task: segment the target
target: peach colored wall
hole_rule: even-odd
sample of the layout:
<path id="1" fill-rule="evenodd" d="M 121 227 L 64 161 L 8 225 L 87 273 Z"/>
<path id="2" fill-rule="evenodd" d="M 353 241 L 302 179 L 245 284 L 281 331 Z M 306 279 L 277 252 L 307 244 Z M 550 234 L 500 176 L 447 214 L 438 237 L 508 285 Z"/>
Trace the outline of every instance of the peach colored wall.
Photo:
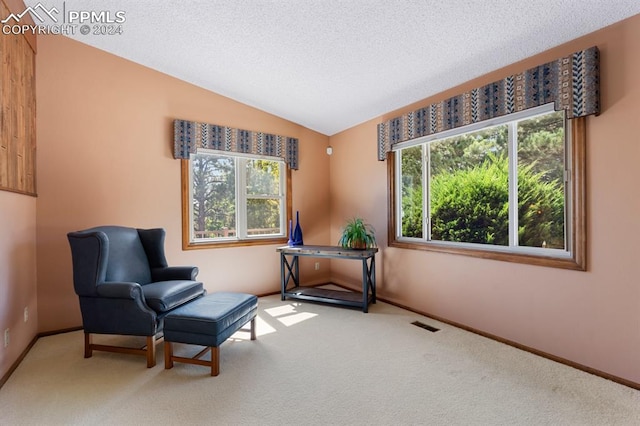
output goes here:
<path id="1" fill-rule="evenodd" d="M 38 315 L 37 308 L 36 264 L 36 198 L 6 191 L 0 191 L 0 379 L 4 376 L 37 334 Z M 4 332 L 6 328 L 10 328 L 10 342 L 8 347 L 4 349 Z M 25 324 L 23 316 L 25 306 L 29 311 L 29 319 Z"/>
<path id="2" fill-rule="evenodd" d="M 43 36 L 38 41 L 37 70 L 38 191 L 37 215 L 39 331 L 57 330 L 81 325 L 77 299 L 73 291 L 70 253 L 66 232 L 104 224 L 117 224 L 136 227 L 163 227 L 167 230 L 166 253 L 170 265 L 199 265 L 201 278 L 209 291 L 223 290 L 242 291 L 259 294 L 278 291 L 280 278 L 279 259 L 274 245 L 236 248 L 181 251 L 181 217 L 180 162 L 172 158 L 172 122 L 175 117 L 285 135 L 299 138 L 299 170 L 292 172 L 293 208 L 300 211 L 305 240 L 317 244 L 327 244 L 329 235 L 329 160 L 325 153 L 328 137 L 287 121 L 155 71 L 63 37 Z M 311 262 L 301 262 L 301 272 L 310 281 L 322 282 L 328 275 L 328 264 L 314 272 Z"/>
<path id="3" fill-rule="evenodd" d="M 330 141 L 335 149 L 330 163 L 331 221 L 331 240 L 336 241 L 343 218 L 359 212 L 376 227 L 381 251 L 378 258 L 379 295 L 384 298 L 527 346 L 640 384 L 640 262 L 637 245 L 640 240 L 640 194 L 638 188 L 640 175 L 640 14 L 620 23 L 397 111 L 392 112 L 331 137 Z M 386 234 L 387 183 L 386 164 L 376 160 L 376 125 L 383 120 L 488 83 L 525 69 L 596 44 L 601 52 L 601 116 L 588 118 L 587 165 L 588 183 L 588 272 L 580 272 L 487 260 L 462 256 L 387 247 Z M 333 262 L 332 279 L 353 286 L 361 279 L 358 268 Z"/>

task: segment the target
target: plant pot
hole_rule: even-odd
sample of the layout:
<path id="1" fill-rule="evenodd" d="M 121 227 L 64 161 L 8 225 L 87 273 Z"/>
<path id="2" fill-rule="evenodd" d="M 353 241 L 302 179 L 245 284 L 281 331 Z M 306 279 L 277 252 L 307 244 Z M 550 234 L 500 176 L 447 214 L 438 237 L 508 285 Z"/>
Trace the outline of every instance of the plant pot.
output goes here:
<path id="1" fill-rule="evenodd" d="M 357 241 L 353 241 L 351 245 L 351 248 L 354 249 L 365 250 L 367 247 L 367 245 L 365 241 L 359 240 Z"/>

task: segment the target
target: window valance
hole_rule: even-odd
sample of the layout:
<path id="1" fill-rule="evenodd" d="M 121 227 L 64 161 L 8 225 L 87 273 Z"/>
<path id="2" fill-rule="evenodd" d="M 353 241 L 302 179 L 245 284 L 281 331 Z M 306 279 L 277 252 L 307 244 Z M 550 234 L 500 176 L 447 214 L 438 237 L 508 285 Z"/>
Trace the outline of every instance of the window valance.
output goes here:
<path id="1" fill-rule="evenodd" d="M 536 67 L 434 104 L 419 109 L 389 120 L 378 125 L 378 159 L 383 161 L 394 144 L 531 108 L 553 102 L 556 110 L 565 110 L 567 119 L 599 113 L 599 52 L 596 46 Z"/>
<path id="2" fill-rule="evenodd" d="M 174 159 L 188 159 L 191 153 L 195 153 L 198 148 L 202 148 L 283 158 L 292 169 L 298 169 L 298 139 L 266 133 L 239 129 L 211 124 L 175 119 L 174 124 Z"/>

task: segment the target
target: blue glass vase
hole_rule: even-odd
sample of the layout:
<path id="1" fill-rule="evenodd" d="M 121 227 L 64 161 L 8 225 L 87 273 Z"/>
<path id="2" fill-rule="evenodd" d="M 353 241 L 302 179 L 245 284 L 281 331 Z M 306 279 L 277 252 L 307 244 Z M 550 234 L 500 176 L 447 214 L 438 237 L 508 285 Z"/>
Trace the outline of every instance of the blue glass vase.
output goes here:
<path id="1" fill-rule="evenodd" d="M 293 241 L 292 245 L 296 246 L 300 246 L 303 245 L 303 236 L 302 231 L 299 220 L 299 211 L 297 211 L 296 214 L 296 225 L 295 229 L 293 233 Z"/>

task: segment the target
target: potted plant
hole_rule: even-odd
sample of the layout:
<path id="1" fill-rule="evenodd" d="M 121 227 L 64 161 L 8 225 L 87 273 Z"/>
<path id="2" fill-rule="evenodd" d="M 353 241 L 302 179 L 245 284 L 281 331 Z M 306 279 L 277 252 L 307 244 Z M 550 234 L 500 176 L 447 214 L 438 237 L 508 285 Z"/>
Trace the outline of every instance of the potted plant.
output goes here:
<path id="1" fill-rule="evenodd" d="M 376 246 L 375 235 L 375 230 L 371 225 L 366 223 L 362 218 L 355 217 L 348 220 L 344 228 L 338 244 L 345 248 L 362 249 L 372 248 Z"/>

